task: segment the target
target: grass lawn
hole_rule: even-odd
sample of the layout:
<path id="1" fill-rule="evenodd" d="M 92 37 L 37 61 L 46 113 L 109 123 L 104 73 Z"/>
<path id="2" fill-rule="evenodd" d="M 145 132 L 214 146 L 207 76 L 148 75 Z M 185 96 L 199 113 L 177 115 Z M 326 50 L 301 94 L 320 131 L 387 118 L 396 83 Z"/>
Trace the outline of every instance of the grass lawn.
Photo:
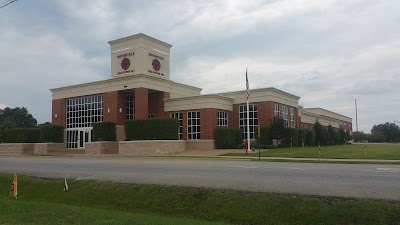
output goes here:
<path id="1" fill-rule="evenodd" d="M 82 180 L 69 180 L 70 191 L 63 192 L 63 180 L 56 180 L 33 178 L 26 176 L 18 176 L 18 199 L 8 199 L 9 189 L 13 176 L 0 174 L 0 224 L 300 224 L 365 224 L 400 225 L 400 202 L 390 202 L 371 200 L 334 198 L 330 197 L 310 197 L 278 194 L 260 193 L 226 190 L 217 190 L 201 188 L 176 187 L 152 185 L 127 184 Z"/>
<path id="2" fill-rule="evenodd" d="M 352 144 L 350 145 L 321 146 L 321 158 L 338 159 L 395 159 L 400 159 L 400 144 L 366 144 L 366 158 L 365 155 L 365 144 Z M 261 150 L 261 156 L 270 157 L 283 157 L 306 158 L 319 158 L 318 146 L 313 146 L 311 147 L 304 147 L 304 149 L 301 147 L 287 148 L 283 148 L 267 150 Z M 230 156 L 245 156 L 245 152 L 241 153 L 229 153 L 223 155 Z M 253 152 L 255 153 L 250 152 L 249 156 L 258 156 L 258 151 Z"/>

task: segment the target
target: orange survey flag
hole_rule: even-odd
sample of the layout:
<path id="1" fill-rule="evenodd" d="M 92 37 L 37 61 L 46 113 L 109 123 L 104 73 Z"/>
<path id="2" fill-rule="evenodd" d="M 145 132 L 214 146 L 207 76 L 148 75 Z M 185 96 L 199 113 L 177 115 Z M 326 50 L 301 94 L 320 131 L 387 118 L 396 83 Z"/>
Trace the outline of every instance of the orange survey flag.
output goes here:
<path id="1" fill-rule="evenodd" d="M 16 198 L 17 200 L 17 177 L 16 172 L 14 175 L 14 179 L 11 186 L 10 197 L 12 196 Z"/>

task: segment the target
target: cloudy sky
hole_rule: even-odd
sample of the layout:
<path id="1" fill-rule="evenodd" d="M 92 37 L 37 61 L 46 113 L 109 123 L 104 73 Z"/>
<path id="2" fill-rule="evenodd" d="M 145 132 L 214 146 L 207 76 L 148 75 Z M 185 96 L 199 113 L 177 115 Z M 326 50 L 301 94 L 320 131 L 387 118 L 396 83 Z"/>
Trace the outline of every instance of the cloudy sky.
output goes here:
<path id="1" fill-rule="evenodd" d="M 245 68 L 248 67 L 250 88 L 275 87 L 301 97 L 300 103 L 305 107 L 320 107 L 352 117 L 355 131 L 355 112 L 354 99 L 357 99 L 359 129 L 369 133 L 374 124 L 400 120 L 400 24 L 400 0 L 306 0 L 248 0 L 202 1 L 180 0 L 147 1 L 121 0 L 100 0 L 96 1 L 82 0 L 20 0 L 0 9 L 0 108 L 25 106 L 40 123 L 51 121 L 51 88 L 106 79 L 110 78 L 110 50 L 108 41 L 139 33 L 144 33 L 171 44 L 171 80 L 203 88 L 202 94 L 245 89 Z"/>

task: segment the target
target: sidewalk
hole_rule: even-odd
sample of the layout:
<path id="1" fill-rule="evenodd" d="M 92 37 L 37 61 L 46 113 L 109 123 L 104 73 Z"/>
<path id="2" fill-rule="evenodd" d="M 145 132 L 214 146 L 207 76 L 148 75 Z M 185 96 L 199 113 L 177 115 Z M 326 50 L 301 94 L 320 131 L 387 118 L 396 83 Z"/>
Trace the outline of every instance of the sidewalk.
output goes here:
<path id="1" fill-rule="evenodd" d="M 185 152 L 177 153 L 168 156 L 180 156 L 204 158 L 209 158 L 207 157 L 213 158 L 236 159 L 258 159 L 258 153 L 249 153 L 249 156 L 221 156 L 222 154 L 233 153 L 244 153 L 243 149 L 215 149 L 211 150 L 186 150 Z M 370 159 L 340 159 L 320 158 L 322 159 L 316 158 L 303 158 L 281 157 L 260 157 L 261 160 L 270 160 L 297 161 L 330 162 L 355 162 L 364 163 L 362 162 L 369 163 L 396 163 L 400 164 L 400 160 L 392 160 Z"/>

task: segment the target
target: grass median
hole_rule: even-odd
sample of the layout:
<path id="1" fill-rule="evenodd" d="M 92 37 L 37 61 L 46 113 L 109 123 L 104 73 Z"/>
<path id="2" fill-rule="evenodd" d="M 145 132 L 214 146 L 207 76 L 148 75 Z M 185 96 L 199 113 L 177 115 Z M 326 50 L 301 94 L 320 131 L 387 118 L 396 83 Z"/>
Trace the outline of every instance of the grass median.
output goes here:
<path id="1" fill-rule="evenodd" d="M 82 180 L 69 180 L 69 191 L 63 191 L 64 180 L 41 179 L 24 176 L 19 176 L 18 185 L 18 199 L 10 199 L 8 188 L 12 181 L 12 175 L 4 175 L 0 176 L 0 224 L 144 224 L 316 224 L 379 224 L 400 225 L 400 203 L 374 200 L 352 199 L 325 197 L 312 197 L 277 194 L 248 192 L 228 190 L 217 190 L 202 188 L 177 187 L 139 184 L 127 184 Z"/>
<path id="2" fill-rule="evenodd" d="M 321 146 L 319 156 L 319 150 L 318 146 L 304 147 L 282 148 L 266 150 L 261 150 L 261 157 L 281 157 L 304 158 L 320 158 L 318 157 L 329 159 L 369 159 L 396 160 L 400 160 L 400 144 L 352 144 L 350 145 L 341 145 L 325 146 Z M 223 156 L 243 156 L 247 155 L 243 152 L 239 153 L 233 153 L 223 154 Z M 258 157 L 258 151 L 253 152 L 249 152 L 248 156 L 253 156 Z"/>

